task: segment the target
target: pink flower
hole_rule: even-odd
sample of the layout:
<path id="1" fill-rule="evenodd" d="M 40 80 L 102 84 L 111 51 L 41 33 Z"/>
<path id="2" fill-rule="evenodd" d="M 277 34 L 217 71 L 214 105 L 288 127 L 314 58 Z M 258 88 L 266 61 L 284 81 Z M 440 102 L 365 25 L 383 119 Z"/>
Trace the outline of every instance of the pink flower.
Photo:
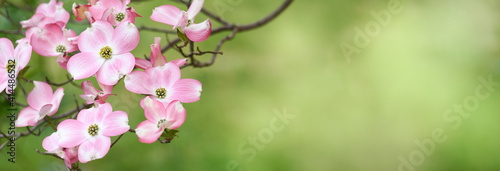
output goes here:
<path id="1" fill-rule="evenodd" d="M 59 135 L 58 145 L 65 148 L 71 148 L 69 147 L 79 146 L 78 151 L 78 158 L 80 162 L 85 163 L 92 160 L 103 158 L 109 150 L 111 143 L 110 136 L 115 136 L 123 134 L 129 130 L 128 119 L 127 113 L 120 111 L 113 112 L 110 103 L 106 103 L 95 107 L 82 110 L 78 115 L 77 120 L 69 119 L 62 121 L 57 128 Z"/>
<path id="2" fill-rule="evenodd" d="M 56 0 L 50 0 L 50 2 L 48 3 L 43 3 L 38 6 L 34 15 L 28 20 L 21 21 L 22 28 L 28 28 L 27 33 L 26 31 L 26 36 L 28 39 L 31 37 L 31 33 L 36 32 L 37 29 L 42 28 L 47 24 L 50 23 L 59 23 L 64 26 L 68 21 L 70 16 L 68 12 L 64 10 L 63 6 L 63 2 L 60 2 L 62 1 L 56 3 Z"/>
<path id="3" fill-rule="evenodd" d="M 154 100 L 146 96 L 141 102 L 141 107 L 144 109 L 147 120 L 140 123 L 135 130 L 140 142 L 145 143 L 152 143 L 156 141 L 161 135 L 165 129 L 176 129 L 184 123 L 186 115 L 186 111 L 182 105 L 179 101 L 173 101 L 165 107 L 161 102 Z"/>
<path id="4" fill-rule="evenodd" d="M 139 39 L 139 32 L 135 25 L 130 22 L 123 22 L 114 29 L 112 25 L 107 22 L 99 20 L 92 24 L 92 27 L 82 32 L 78 38 L 78 46 L 81 52 L 81 53 L 76 54 L 70 58 L 67 65 L 68 71 L 73 77 L 76 80 L 87 78 L 95 74 L 99 82 L 106 85 L 114 85 L 125 75 L 131 72 L 135 64 L 135 57 L 129 52 L 132 50 L 138 45 Z"/>
<path id="5" fill-rule="evenodd" d="M 78 47 L 72 44 L 69 38 L 73 38 L 77 36 L 74 31 L 66 29 L 55 23 L 51 23 L 46 25 L 31 36 L 31 43 L 35 52 L 43 56 L 48 57 L 53 57 L 57 56 L 59 61 L 63 60 L 63 58 L 67 53 L 77 51 Z"/>
<path id="6" fill-rule="evenodd" d="M 57 132 L 54 132 L 49 136 L 45 138 L 44 139 L 42 143 L 43 148 L 48 151 L 45 153 L 51 153 L 55 154 L 63 159 L 67 167 L 70 168 L 72 163 L 76 163 L 78 160 L 78 155 L 77 150 L 78 152 L 78 146 L 69 148 L 64 148 L 57 145 L 59 140 L 59 136 Z"/>
<path id="7" fill-rule="evenodd" d="M 12 83 L 9 83 L 9 80 L 16 80 L 19 71 L 23 69 L 27 65 L 31 58 L 32 48 L 28 41 L 23 40 L 18 42 L 18 46 L 14 49 L 12 42 L 6 38 L 0 38 L 0 94 L 4 90 L 6 90 L 6 93 L 9 94 L 13 93 L 10 89 L 14 90 L 16 88 L 16 84 Z"/>
<path id="8" fill-rule="evenodd" d="M 126 6 L 130 3 L 130 0 L 123 0 L 123 3 L 119 0 L 101 0 L 90 6 L 88 9 L 92 17 L 96 20 L 103 20 L 107 21 L 113 25 L 114 26 L 115 26 L 122 22 L 127 21 L 134 23 L 136 17 L 141 17 L 134 9 L 134 8 Z M 82 16 L 78 18 L 82 18 L 84 16 Z"/>
<path id="9" fill-rule="evenodd" d="M 165 65 L 146 69 L 145 71 L 134 71 L 125 77 L 124 81 L 126 89 L 132 92 L 139 94 L 145 94 L 150 96 L 151 98 L 162 102 L 165 106 L 174 100 L 178 100 L 184 103 L 189 103 L 194 102 L 199 100 L 202 89 L 202 85 L 199 81 L 192 79 L 180 79 L 180 75 L 181 75 L 179 67 L 172 63 L 166 63 Z"/>
<path id="10" fill-rule="evenodd" d="M 174 6 L 169 5 L 165 5 L 155 8 L 150 18 L 155 21 L 170 25 L 172 25 L 174 30 L 177 26 L 181 26 L 181 30 L 183 30 L 189 39 L 195 42 L 201 42 L 207 40 L 211 33 L 211 23 L 209 19 L 208 19 L 203 22 L 198 24 L 194 23 L 194 19 L 196 15 L 200 12 L 204 4 L 204 0 L 193 0 L 193 2 L 190 6 L 187 12 L 182 11 L 178 8 Z"/>
<path id="11" fill-rule="evenodd" d="M 75 2 L 72 7 L 72 11 L 75 16 L 75 18 L 77 21 L 81 21 L 87 17 L 88 16 L 84 13 L 88 12 L 90 16 L 89 8 L 94 5 L 96 5 L 97 1 L 98 0 L 89 0 L 89 4 L 85 5 L 81 5 L 81 4 L 78 5 L 77 6 Z"/>
<path id="12" fill-rule="evenodd" d="M 58 88 L 53 94 L 51 86 L 44 82 L 34 81 L 34 89 L 28 94 L 27 99 L 29 106 L 20 111 L 18 118 L 15 123 L 16 127 L 34 126 L 42 119 L 46 116 L 50 116 L 54 115 L 57 111 L 64 94 L 64 90 L 62 87 Z"/>
<path id="13" fill-rule="evenodd" d="M 112 92 L 113 86 L 105 85 L 98 83 L 99 85 L 103 90 L 103 91 L 97 89 L 93 86 L 91 81 L 88 80 L 81 83 L 81 84 L 84 94 L 79 96 L 87 102 L 87 104 L 97 103 L 95 104 L 104 104 L 106 99 L 111 95 L 115 95 L 110 93 Z"/>
<path id="14" fill-rule="evenodd" d="M 153 67 L 162 66 L 167 63 L 166 57 L 161 53 L 161 38 L 159 37 L 155 37 L 154 40 L 154 44 L 150 45 L 151 49 L 150 57 L 150 61 L 146 60 L 147 59 L 136 58 L 136 67 L 143 69 L 145 69 Z M 187 60 L 186 58 L 182 58 L 184 59 L 179 59 L 171 61 L 171 62 L 180 67 L 181 66 L 185 64 Z"/>

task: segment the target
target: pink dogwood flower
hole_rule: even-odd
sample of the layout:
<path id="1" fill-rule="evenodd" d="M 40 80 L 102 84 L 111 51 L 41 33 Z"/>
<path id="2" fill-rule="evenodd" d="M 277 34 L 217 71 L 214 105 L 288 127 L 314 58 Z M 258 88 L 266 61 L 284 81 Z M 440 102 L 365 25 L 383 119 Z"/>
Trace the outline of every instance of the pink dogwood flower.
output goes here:
<path id="1" fill-rule="evenodd" d="M 30 38 L 32 33 L 36 32 L 37 29 L 43 28 L 46 24 L 51 23 L 60 23 L 61 25 L 65 25 L 68 21 L 70 16 L 68 12 L 64 10 L 62 1 L 56 2 L 56 0 L 50 0 L 49 3 L 43 3 L 38 6 L 36 10 L 34 15 L 28 20 L 21 21 L 22 28 L 29 28 L 26 32 L 26 36 L 28 39 Z"/>
<path id="2" fill-rule="evenodd" d="M 6 38 L 0 38 L 0 93 L 5 89 L 7 94 L 11 94 L 16 87 L 16 84 L 8 80 L 16 80 L 19 71 L 23 69 L 27 65 L 31 58 L 32 48 L 28 41 L 24 40 L 19 41 L 17 47 L 14 49 L 12 42 Z"/>
<path id="3" fill-rule="evenodd" d="M 194 23 L 195 16 L 200 12 L 204 4 L 204 0 L 194 0 L 186 12 L 181 10 L 175 6 L 167 5 L 160 6 L 154 9 L 152 14 L 150 18 L 155 21 L 170 25 L 172 25 L 174 29 L 180 26 L 185 33 L 188 38 L 192 41 L 197 42 L 201 42 L 207 40 L 211 33 L 211 27 L 212 27 L 210 19 L 208 19 L 203 22 L 198 24 Z"/>
<path id="4" fill-rule="evenodd" d="M 140 123 L 135 130 L 140 142 L 145 143 L 152 143 L 156 141 L 161 135 L 165 129 L 176 129 L 184 123 L 186 115 L 186 111 L 182 105 L 179 101 L 173 101 L 166 106 L 165 106 L 160 102 L 152 99 L 146 96 L 140 103 L 145 112 L 145 116 L 147 120 Z"/>
<path id="5" fill-rule="evenodd" d="M 57 145 L 59 140 L 59 136 L 57 132 L 54 132 L 43 140 L 42 143 L 43 148 L 48 151 L 45 153 L 51 153 L 55 154 L 63 159 L 67 167 L 70 168 L 72 163 L 76 163 L 78 160 L 78 155 L 77 150 L 78 152 L 78 146 L 69 148 L 64 148 Z"/>
<path id="6" fill-rule="evenodd" d="M 180 70 L 178 66 L 172 63 L 166 63 L 165 65 L 156 67 L 149 68 L 144 71 L 134 71 L 127 75 L 124 80 L 126 89 L 132 92 L 139 94 L 145 94 L 154 99 L 162 102 L 165 106 L 174 100 L 177 100 L 184 103 L 189 103 L 194 102 L 199 100 L 202 89 L 202 85 L 199 81 L 192 79 L 180 79 Z"/>
<path id="7" fill-rule="evenodd" d="M 92 4 L 94 2 L 89 2 L 90 6 L 74 6 L 75 8 L 73 10 L 75 14 L 79 19 L 83 20 L 85 13 L 85 7 L 87 7 L 90 14 L 93 19 L 98 20 L 104 20 L 110 23 L 115 26 L 122 22 L 128 21 L 134 23 L 136 17 L 142 17 L 136 12 L 134 8 L 126 6 L 130 3 L 130 0 L 123 0 L 123 2 L 119 0 L 102 0 L 96 2 Z M 77 7 L 83 8 L 79 10 Z M 83 12 L 83 16 L 82 14 L 81 10 Z"/>
<path id="8" fill-rule="evenodd" d="M 89 104 L 95 103 L 96 104 L 104 104 L 106 99 L 111 95 L 115 95 L 110 93 L 112 92 L 113 86 L 105 85 L 98 83 L 102 91 L 97 89 L 93 86 L 91 81 L 88 80 L 81 83 L 81 84 L 84 95 L 80 95 L 81 98 L 83 99 Z"/>
<path id="9" fill-rule="evenodd" d="M 142 69 L 145 69 L 153 67 L 162 66 L 167 63 L 166 57 L 161 53 L 161 38 L 159 37 L 155 37 L 154 40 L 154 44 L 150 45 L 151 49 L 150 57 L 150 61 L 145 59 L 137 58 L 136 57 L 136 62 L 135 66 Z M 187 60 L 186 58 L 182 58 L 184 59 L 179 59 L 171 61 L 171 63 L 173 63 L 179 67 L 185 64 Z"/>
<path id="10" fill-rule="evenodd" d="M 76 5 L 76 3 L 73 3 L 72 10 L 73 14 L 75 15 L 75 19 L 78 21 L 82 21 L 83 20 L 88 16 L 84 13 L 88 12 L 90 16 L 89 8 L 94 5 L 96 5 L 97 1 L 98 0 L 89 0 L 89 3 L 86 5 L 80 5 L 82 4 Z"/>
<path id="11" fill-rule="evenodd" d="M 64 95 L 64 90 L 62 87 L 58 88 L 53 94 L 51 86 L 44 82 L 34 81 L 34 89 L 28 94 L 27 99 L 29 106 L 20 111 L 18 118 L 15 123 L 16 127 L 34 126 L 42 119 L 46 116 L 50 116 L 54 115 L 57 111 L 59 107 L 61 101 Z"/>
<path id="12" fill-rule="evenodd" d="M 114 85 L 125 75 L 129 73 L 133 70 L 135 63 L 135 57 L 129 52 L 132 50 L 138 45 L 139 39 L 139 34 L 138 30 L 134 24 L 130 22 L 122 22 L 114 30 L 112 25 L 105 21 L 99 20 L 92 24 L 92 27 L 82 32 L 78 38 L 78 46 L 81 52 L 81 53 L 76 54 L 70 58 L 67 65 L 68 71 L 73 77 L 76 80 L 87 78 L 95 74 L 99 83 L 107 85 Z"/>
<path id="13" fill-rule="evenodd" d="M 128 131 L 130 127 L 128 124 L 128 114 L 122 111 L 112 111 L 112 106 L 108 103 L 107 103 L 88 109 L 81 110 L 76 119 L 68 119 L 63 121 L 58 125 L 57 130 L 59 137 L 58 145 L 65 148 L 71 148 L 69 147 L 79 146 L 78 151 L 78 158 L 80 162 L 85 163 L 92 160 L 103 158 L 109 150 L 111 143 L 110 137 L 120 135 Z"/>
<path id="14" fill-rule="evenodd" d="M 46 25 L 31 36 L 31 44 L 35 52 L 43 56 L 48 57 L 58 57 L 58 62 L 64 62 L 64 57 L 67 53 L 77 51 L 78 47 L 72 44 L 69 38 L 73 38 L 76 37 L 76 33 L 72 30 L 66 29 L 55 23 L 51 23 Z"/>

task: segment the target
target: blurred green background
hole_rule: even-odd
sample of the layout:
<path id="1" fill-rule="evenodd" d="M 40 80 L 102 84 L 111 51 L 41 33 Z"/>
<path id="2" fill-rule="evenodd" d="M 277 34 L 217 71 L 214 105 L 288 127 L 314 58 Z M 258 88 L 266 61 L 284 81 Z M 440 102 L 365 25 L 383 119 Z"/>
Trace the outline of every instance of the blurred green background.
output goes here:
<path id="1" fill-rule="evenodd" d="M 406 170 L 500 170 L 500 92 L 494 91 L 500 87 L 494 84 L 490 92 L 481 80 L 490 78 L 500 82 L 499 42 L 500 38 L 500 2 L 493 0 L 463 0 L 379 1 L 363 0 L 337 1 L 294 1 L 290 7 L 274 21 L 260 28 L 239 34 L 221 48 L 224 53 L 213 66 L 205 68 L 186 68 L 182 70 L 182 78 L 195 78 L 203 83 L 201 101 L 184 105 L 188 113 L 185 123 L 180 127 L 179 137 L 169 144 L 141 144 L 135 134 L 126 133 L 104 158 L 80 165 L 83 170 L 230 170 L 234 168 L 244 170 Z M 36 153 L 33 148 L 43 149 L 40 142 L 54 131 L 48 127 L 40 137 L 24 137 L 16 141 L 16 164 L 7 162 L 6 149 L 2 150 L 0 156 L 0 170 L 57 170 L 65 168 L 62 161 Z M 206 0 L 205 8 L 214 11 L 229 21 L 241 24 L 253 22 L 267 15 L 280 5 L 281 1 L 255 0 Z M 138 103 L 143 96 L 127 92 L 122 81 L 117 84 L 109 101 L 115 110 L 123 110 L 129 114 L 130 126 L 134 128 L 146 118 Z M 31 68 L 27 74 L 28 79 L 43 80 L 46 75 L 53 81 L 63 82 L 67 72 L 58 66 L 54 59 L 33 55 L 29 64 Z M 371 13 L 389 9 L 388 4 L 400 2 L 401 13 L 392 14 L 387 26 L 369 27 L 372 34 L 366 47 L 356 47 L 357 27 L 366 34 L 366 26 L 378 21 Z M 165 4 L 174 4 L 184 10 L 185 6 L 168 0 L 151 0 L 129 4 L 144 17 L 136 19 L 136 25 L 170 29 L 171 27 L 149 20 L 153 8 Z M 139 46 L 132 53 L 139 58 L 148 54 L 154 37 L 160 36 L 165 46 L 164 34 L 142 31 Z M 64 98 L 59 111 L 64 112 L 74 108 L 73 94 L 82 94 L 81 90 L 71 85 L 66 85 Z M 221 38 L 230 32 L 214 35 L 198 46 L 205 50 L 213 49 Z M 12 9 L 17 21 L 28 19 L 33 13 Z M 356 52 L 347 57 L 339 46 L 343 43 L 352 45 Z M 79 33 L 87 27 L 87 23 L 71 23 L 67 26 Z M 6 111 L 1 111 L 0 129 L 7 130 Z M 5 18 L 0 18 L 0 29 L 14 29 Z M 169 61 L 182 56 L 170 49 L 165 55 Z M 284 122 L 279 119 L 277 113 L 287 113 L 295 117 Z M 463 104 L 468 115 L 460 115 L 453 108 Z M 65 9 L 70 11 L 73 1 L 63 0 Z M 0 36 L 15 40 L 22 37 L 4 34 Z M 207 16 L 199 15 L 195 22 L 202 22 Z M 22 94 L 18 92 L 18 98 L 25 103 Z M 478 100 L 478 94 L 490 95 Z M 200 60 L 209 60 L 210 56 L 202 56 Z M 7 102 L 2 97 L 3 110 Z M 255 137 L 258 145 L 251 145 Z M 214 29 L 219 25 L 213 19 Z M 25 83 L 29 91 L 33 86 Z M 82 5 L 86 1 L 76 1 Z M 423 142 L 423 149 L 418 143 Z"/>

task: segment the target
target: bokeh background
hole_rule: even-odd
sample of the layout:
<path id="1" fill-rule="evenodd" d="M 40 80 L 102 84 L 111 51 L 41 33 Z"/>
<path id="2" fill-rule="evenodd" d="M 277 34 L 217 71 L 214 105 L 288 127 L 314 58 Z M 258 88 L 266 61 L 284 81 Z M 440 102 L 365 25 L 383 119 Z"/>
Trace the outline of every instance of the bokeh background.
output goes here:
<path id="1" fill-rule="evenodd" d="M 500 81 L 499 41 L 500 35 L 500 2 L 493 0 L 440 0 L 400 1 L 402 10 L 399 14 L 392 14 L 390 22 L 369 38 L 370 43 L 347 57 L 339 46 L 343 43 L 355 46 L 356 28 L 363 30 L 368 23 L 377 21 L 371 13 L 388 9 L 389 0 L 381 1 L 361 0 L 339 1 L 317 0 L 313 1 L 297 0 L 274 21 L 260 28 L 239 34 L 222 48 L 223 53 L 213 66 L 205 68 L 186 68 L 182 70 L 182 78 L 195 78 L 203 83 L 201 101 L 184 105 L 188 113 L 185 123 L 180 127 L 179 137 L 169 144 L 141 144 L 135 134 L 126 133 L 104 158 L 80 165 L 83 170 L 228 170 L 233 167 L 243 170 L 406 170 L 481 170 L 500 170 L 500 97 L 499 86 L 495 85 L 490 92 L 480 78 Z M 57 170 L 65 168 L 62 161 L 36 153 L 34 149 L 43 149 L 40 142 L 54 131 L 49 128 L 39 137 L 24 137 L 16 141 L 16 164 L 8 163 L 6 149 L 0 151 L 0 170 Z M 205 8 L 219 14 L 226 20 L 241 24 L 253 22 L 267 15 L 280 5 L 281 0 L 205 0 Z M 122 80 L 112 91 L 118 95 L 108 99 L 115 109 L 128 112 L 131 128 L 146 119 L 138 103 L 143 96 L 126 91 Z M 54 59 L 33 55 L 29 64 L 31 68 L 26 75 L 29 79 L 42 80 L 47 76 L 54 81 L 63 82 L 67 72 L 58 66 Z M 168 29 L 171 27 L 149 20 L 153 8 L 165 4 L 173 4 L 185 10 L 185 5 L 165 0 L 150 0 L 130 3 L 144 18 L 137 18 L 136 25 Z M 164 34 L 142 31 L 140 44 L 132 53 L 139 58 L 150 53 L 149 46 L 157 35 L 162 37 L 162 44 L 166 43 Z M 67 84 L 60 113 L 74 108 L 73 94 L 78 96 L 82 90 Z M 226 32 L 212 36 L 205 42 L 198 44 L 202 49 L 213 49 L 221 38 L 230 33 Z M 33 12 L 11 9 L 16 21 L 29 19 Z M 442 141 L 432 140 L 433 146 L 428 144 L 424 147 L 432 150 L 427 153 L 416 142 L 429 142 L 437 130 Z M 80 33 L 89 23 L 69 23 L 68 27 Z M 472 107 L 464 108 L 468 115 L 446 112 L 464 104 Z M 7 130 L 6 111 L 0 111 L 0 129 Z M 0 29 L 14 29 L 5 18 L 0 18 Z M 170 60 L 182 57 L 171 49 L 164 55 Z M 286 123 L 277 118 L 277 113 L 287 113 L 292 116 Z M 283 130 L 268 133 L 274 121 Z M 65 9 L 70 11 L 73 1 L 63 0 Z M 480 94 L 490 94 L 485 98 L 476 101 L 478 86 Z M 15 40 L 22 37 L 4 34 L 0 36 Z M 257 137 L 258 147 L 250 144 L 251 137 Z M 203 21 L 207 16 L 199 15 L 195 22 Z M 3 97 L 0 101 L 4 110 L 7 103 Z M 21 93 L 17 93 L 19 100 L 25 102 Z M 200 60 L 209 60 L 210 56 L 202 56 Z M 31 90 L 33 86 L 25 83 L 26 89 Z M 407 160 L 412 166 L 401 166 Z M 41 2 L 26 0 L 34 5 Z M 23 2 L 8 1 L 19 5 Z M 86 1 L 75 1 L 82 4 Z"/>

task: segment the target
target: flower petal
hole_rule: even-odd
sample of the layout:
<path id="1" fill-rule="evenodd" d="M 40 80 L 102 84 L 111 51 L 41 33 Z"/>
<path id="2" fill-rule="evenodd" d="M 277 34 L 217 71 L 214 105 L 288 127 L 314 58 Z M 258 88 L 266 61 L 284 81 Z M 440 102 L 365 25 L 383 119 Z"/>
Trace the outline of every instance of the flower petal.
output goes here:
<path id="1" fill-rule="evenodd" d="M 64 89 L 65 88 L 61 87 L 59 88 L 54 92 L 51 103 L 53 106 L 50 112 L 49 116 L 51 116 L 57 112 L 60 105 L 62 99 L 64 95 Z"/>
<path id="2" fill-rule="evenodd" d="M 135 62 L 135 66 L 142 69 L 146 69 L 152 67 L 152 62 L 148 60 L 140 58 L 135 58 L 136 64 Z"/>
<path id="3" fill-rule="evenodd" d="M 82 89 L 84 94 L 87 95 L 97 95 L 100 91 L 94 87 L 91 81 L 89 80 L 85 80 L 87 81 L 83 81 L 81 84 Z"/>
<path id="4" fill-rule="evenodd" d="M 174 25 L 178 25 L 179 21 L 179 15 L 182 15 L 182 11 L 178 8 L 174 6 L 168 5 L 162 5 L 164 6 L 155 7 L 157 8 L 153 9 L 153 12 L 150 18 L 154 21 L 160 22 L 166 24 L 174 26 Z"/>
<path id="5" fill-rule="evenodd" d="M 117 136 L 123 134 L 129 130 L 131 128 L 128 124 L 128 114 L 122 111 L 116 111 L 109 114 L 105 117 L 103 122 L 102 124 L 103 128 L 103 132 L 101 133 L 105 136 Z"/>
<path id="6" fill-rule="evenodd" d="M 87 132 L 87 127 L 81 122 L 77 120 L 72 119 L 68 119 L 63 121 L 57 126 L 57 131 L 59 134 L 59 140 L 58 145 L 62 147 L 68 148 L 73 147 L 79 145 L 83 142 L 90 136 Z"/>
<path id="7" fill-rule="evenodd" d="M 42 119 L 49 114 L 53 106 L 52 104 L 47 104 L 43 106 L 42 106 L 38 112 L 39 115 L 38 118 L 39 119 L 35 122 L 33 123 L 29 123 L 32 124 L 36 125 L 36 122 L 37 122 Z"/>
<path id="8" fill-rule="evenodd" d="M 67 43 L 63 35 L 62 27 L 55 23 L 51 23 L 46 25 L 41 29 L 34 33 L 31 37 L 31 45 L 33 46 L 33 50 L 37 53 L 43 56 L 48 57 L 52 57 L 60 55 L 62 53 L 56 51 L 58 44 L 63 46 Z"/>
<path id="9" fill-rule="evenodd" d="M 77 120 L 83 123 L 84 123 L 85 126 L 89 126 L 95 124 L 101 125 L 102 122 L 106 115 L 112 111 L 112 109 L 109 103 L 106 103 L 89 109 L 85 109 L 81 110 L 77 117 Z"/>
<path id="10" fill-rule="evenodd" d="M 3 67 L 7 65 L 7 61 L 10 59 L 13 59 L 14 53 L 14 48 L 12 43 L 9 39 L 5 38 L 0 38 L 0 66 Z"/>
<path id="11" fill-rule="evenodd" d="M 92 27 L 88 28 L 79 35 L 78 42 L 78 46 L 81 52 L 93 52 L 97 54 L 100 52 L 100 49 L 106 46 L 111 40 L 114 31 L 113 26 L 109 23 L 105 21 L 101 20 L 96 20 L 93 24 L 92 22 Z"/>
<path id="12" fill-rule="evenodd" d="M 168 122 L 171 122 L 171 125 L 166 128 L 170 129 L 176 129 L 181 126 L 184 122 L 186 117 L 186 111 L 185 109 L 179 101 L 173 101 L 167 106 L 166 110 L 166 114 L 167 114 L 166 118 Z"/>
<path id="13" fill-rule="evenodd" d="M 156 79 L 153 83 L 154 87 L 157 88 L 162 87 L 168 89 L 178 80 L 180 79 L 181 72 L 180 71 L 179 67 L 172 63 L 168 63 L 163 66 L 156 67 L 150 68 L 144 71 L 151 77 L 151 78 Z"/>
<path id="14" fill-rule="evenodd" d="M 152 83 L 153 85 L 153 83 L 150 76 L 145 72 L 143 71 L 133 71 L 125 77 L 124 81 L 126 89 L 134 93 L 141 94 L 151 94 L 154 90 Z"/>
<path id="15" fill-rule="evenodd" d="M 141 100 L 140 104 L 141 106 L 144 110 L 145 116 L 149 122 L 156 123 L 162 119 L 164 119 L 166 118 L 166 114 L 164 105 L 160 102 L 152 99 L 149 97 L 147 96 Z"/>
<path id="16" fill-rule="evenodd" d="M 192 79 L 181 79 L 177 81 L 171 89 L 167 90 L 169 99 L 178 100 L 184 103 L 190 103 L 198 101 L 200 98 L 201 93 L 202 89 L 202 85 L 199 81 Z"/>
<path id="17" fill-rule="evenodd" d="M 99 69 L 103 66 L 105 59 L 101 57 L 96 53 L 93 53 L 84 52 L 76 54 L 70 58 L 67 64 L 67 67 L 68 71 L 72 76 L 75 80 L 77 80 L 87 78 L 97 73 Z"/>
<path id="18" fill-rule="evenodd" d="M 32 46 L 31 46 L 29 41 L 25 40 L 20 40 L 22 41 L 18 41 L 18 44 L 14 52 L 14 56 L 16 60 L 16 64 L 17 62 L 19 67 L 18 70 L 24 69 L 23 68 L 29 63 L 32 53 Z M 0 49 L 0 50 L 4 50 L 2 49 Z"/>
<path id="19" fill-rule="evenodd" d="M 170 62 L 180 67 L 186 64 L 187 60 L 187 58 L 182 58 L 184 59 L 178 59 L 171 61 Z"/>
<path id="20" fill-rule="evenodd" d="M 139 37 L 139 32 L 136 26 L 132 23 L 128 21 L 124 22 L 122 22 L 118 25 L 113 33 L 112 40 L 112 44 L 113 54 L 118 54 L 127 53 L 136 48 L 139 42 L 140 36 Z"/>
<path id="21" fill-rule="evenodd" d="M 145 143 L 152 143 L 156 141 L 161 135 L 163 132 L 163 130 L 162 129 L 157 127 L 157 125 L 146 120 L 140 123 L 139 124 L 135 130 L 140 142 Z"/>
<path id="22" fill-rule="evenodd" d="M 111 139 L 109 137 L 103 136 L 97 136 L 90 138 L 81 145 L 78 150 L 78 158 L 80 162 L 85 163 L 96 159 L 100 159 L 104 157 L 108 152 L 110 148 L 111 143 Z"/>
<path id="23" fill-rule="evenodd" d="M 192 41 L 197 42 L 201 42 L 206 40 L 211 34 L 211 29 L 212 25 L 209 18 L 203 22 L 198 24 L 193 23 L 183 29 L 183 30 L 188 38 Z"/>
<path id="24" fill-rule="evenodd" d="M 53 96 L 52 89 L 49 84 L 45 83 L 46 82 L 34 81 L 34 88 L 28 95 L 27 100 L 29 105 L 33 108 L 37 110 L 39 109 L 46 104 L 50 104 Z"/>
<path id="25" fill-rule="evenodd" d="M 53 153 L 57 150 L 61 148 L 57 145 L 59 140 L 59 136 L 58 136 L 56 131 L 49 136 L 45 138 L 44 139 L 42 142 L 42 147 L 49 153 Z"/>
<path id="26" fill-rule="evenodd" d="M 7 92 L 9 91 L 7 90 L 6 90 L 9 77 L 7 71 L 2 69 L 0 69 L 0 93 L 5 90 Z M 9 92 L 8 94 L 10 94 Z"/>
<path id="27" fill-rule="evenodd" d="M 110 60 L 106 60 L 102 66 L 96 74 L 97 78 L 97 79 L 101 84 L 108 85 L 115 85 L 118 81 L 120 79 L 124 76 L 130 73 L 133 69 L 135 64 L 135 60 L 134 56 L 130 53 L 124 53 L 126 54 L 113 55 Z"/>
<path id="28" fill-rule="evenodd" d="M 15 122 L 15 126 L 18 127 L 24 127 L 30 125 L 29 123 L 37 122 L 37 119 L 39 115 L 37 110 L 33 109 L 33 108 L 28 106 L 20 111 L 17 119 Z"/>
<path id="29" fill-rule="evenodd" d="M 193 1 L 189 8 L 188 9 L 187 14 L 188 12 L 188 19 L 192 21 L 194 21 L 195 16 L 200 12 L 204 4 L 204 0 L 193 0 Z"/>
<path id="30" fill-rule="evenodd" d="M 150 44 L 151 50 L 150 56 L 151 58 L 151 64 L 154 66 L 163 66 L 167 61 L 166 59 L 163 55 L 161 51 L 161 39 L 160 37 L 156 37 L 154 38 L 154 42 L 151 46 Z"/>

